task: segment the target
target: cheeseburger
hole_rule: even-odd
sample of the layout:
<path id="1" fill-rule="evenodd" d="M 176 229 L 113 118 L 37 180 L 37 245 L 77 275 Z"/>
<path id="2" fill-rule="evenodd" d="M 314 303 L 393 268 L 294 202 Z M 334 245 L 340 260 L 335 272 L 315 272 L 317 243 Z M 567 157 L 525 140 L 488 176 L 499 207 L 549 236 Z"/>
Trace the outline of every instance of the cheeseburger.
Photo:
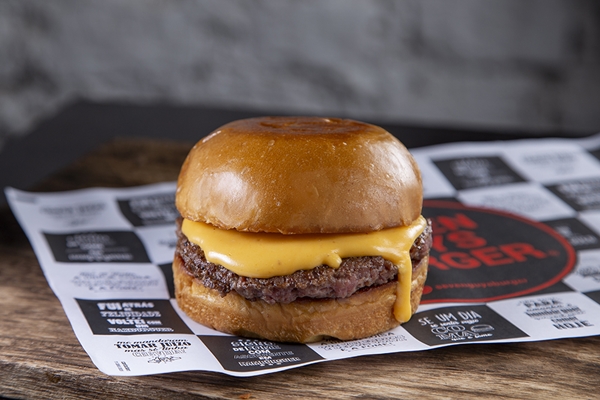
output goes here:
<path id="1" fill-rule="evenodd" d="M 428 256 L 431 243 L 431 226 L 422 215 L 422 182 L 417 164 L 404 146 L 392 135 L 380 127 L 351 120 L 310 117 L 263 117 L 235 121 L 221 127 L 200 141 L 192 148 L 181 169 L 177 184 L 176 205 L 181 215 L 177 225 L 178 240 L 173 266 L 176 296 L 180 308 L 197 322 L 220 331 L 242 336 L 289 342 L 311 342 L 331 337 L 343 340 L 362 338 L 391 329 L 409 320 L 419 304 L 428 268 Z"/>

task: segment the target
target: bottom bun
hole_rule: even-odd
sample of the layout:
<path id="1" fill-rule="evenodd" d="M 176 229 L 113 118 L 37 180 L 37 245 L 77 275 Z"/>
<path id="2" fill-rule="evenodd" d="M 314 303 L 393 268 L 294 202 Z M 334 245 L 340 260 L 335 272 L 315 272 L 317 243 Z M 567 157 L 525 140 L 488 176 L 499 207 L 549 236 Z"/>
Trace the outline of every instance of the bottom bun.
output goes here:
<path id="1" fill-rule="evenodd" d="M 275 341 L 307 343 L 329 338 L 347 340 L 363 338 L 392 329 L 400 324 L 394 317 L 393 309 L 396 298 L 397 283 L 393 282 L 380 286 L 360 291 L 347 298 L 341 299 L 300 299 L 287 304 L 269 304 L 261 300 L 249 301 L 235 292 L 222 296 L 216 290 L 208 288 L 188 273 L 181 258 L 176 254 L 173 264 L 174 279 L 176 296 L 179 307 L 192 319 L 204 325 L 219 331 L 246 337 L 267 339 Z M 428 269 L 428 260 L 426 256 L 413 271 L 411 290 L 411 306 L 413 315 L 419 305 Z"/>

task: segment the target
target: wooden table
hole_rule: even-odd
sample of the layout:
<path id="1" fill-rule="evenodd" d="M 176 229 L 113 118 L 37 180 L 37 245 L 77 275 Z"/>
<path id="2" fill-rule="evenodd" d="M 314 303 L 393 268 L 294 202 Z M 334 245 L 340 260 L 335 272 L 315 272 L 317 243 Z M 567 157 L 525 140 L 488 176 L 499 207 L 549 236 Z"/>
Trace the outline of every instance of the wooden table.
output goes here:
<path id="1" fill-rule="evenodd" d="M 8 208 L 4 206 L 0 211 L 0 397 L 33 399 L 138 398 L 270 399 L 293 398 L 312 399 L 335 398 L 546 398 L 600 398 L 597 383 L 600 376 L 600 336 L 532 343 L 464 345 L 420 352 L 368 356 L 316 364 L 266 376 L 247 378 L 236 378 L 216 373 L 189 372 L 139 377 L 110 377 L 97 370 L 75 337 L 60 304 L 49 287 L 29 242 Z M 141 139 L 117 139 L 111 141 L 37 185 L 36 190 L 49 191 L 98 186 L 122 187 L 176 179 L 180 165 L 192 143 L 188 142 Z"/>

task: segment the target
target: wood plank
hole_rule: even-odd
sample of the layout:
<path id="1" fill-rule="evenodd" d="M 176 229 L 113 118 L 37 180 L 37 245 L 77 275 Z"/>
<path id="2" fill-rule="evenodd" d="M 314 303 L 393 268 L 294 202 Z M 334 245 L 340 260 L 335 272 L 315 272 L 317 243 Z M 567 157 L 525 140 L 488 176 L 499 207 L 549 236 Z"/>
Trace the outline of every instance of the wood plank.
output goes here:
<path id="1" fill-rule="evenodd" d="M 596 382 L 600 372 L 600 337 L 558 340 L 533 343 L 464 345 L 420 352 L 368 356 L 316 364 L 266 376 L 247 378 L 235 378 L 220 374 L 194 371 L 142 377 L 110 377 L 98 371 L 77 341 L 60 304 L 49 287 L 27 239 L 9 210 L 4 208 L 0 210 L 0 363 L 0 396 L 11 398 L 45 399 L 49 398 L 80 399 L 104 397 L 169 398 L 241 399 L 245 398 L 264 399 L 295 398 L 311 399 L 334 398 L 481 398 L 594 398 L 598 396 Z M 109 143 L 43 182 L 35 189 L 44 191 L 63 190 L 97 186 L 121 187 L 174 180 L 191 144 L 187 143 L 147 140 L 118 140 Z"/>

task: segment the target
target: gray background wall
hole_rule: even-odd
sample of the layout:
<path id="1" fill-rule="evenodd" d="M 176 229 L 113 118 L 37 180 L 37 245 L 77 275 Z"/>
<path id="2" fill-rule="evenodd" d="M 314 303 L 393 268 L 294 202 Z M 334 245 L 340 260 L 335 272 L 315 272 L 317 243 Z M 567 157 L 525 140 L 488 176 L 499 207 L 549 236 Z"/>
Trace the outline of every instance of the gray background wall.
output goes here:
<path id="1" fill-rule="evenodd" d="M 40 119 L 51 115 L 67 102 L 79 98 L 102 101 L 161 102 L 340 116 L 429 125 L 592 133 L 600 130 L 600 2 L 589 0 L 263 0 L 97 0 L 0 0 L 0 148 L 7 138 L 28 133 Z"/>

